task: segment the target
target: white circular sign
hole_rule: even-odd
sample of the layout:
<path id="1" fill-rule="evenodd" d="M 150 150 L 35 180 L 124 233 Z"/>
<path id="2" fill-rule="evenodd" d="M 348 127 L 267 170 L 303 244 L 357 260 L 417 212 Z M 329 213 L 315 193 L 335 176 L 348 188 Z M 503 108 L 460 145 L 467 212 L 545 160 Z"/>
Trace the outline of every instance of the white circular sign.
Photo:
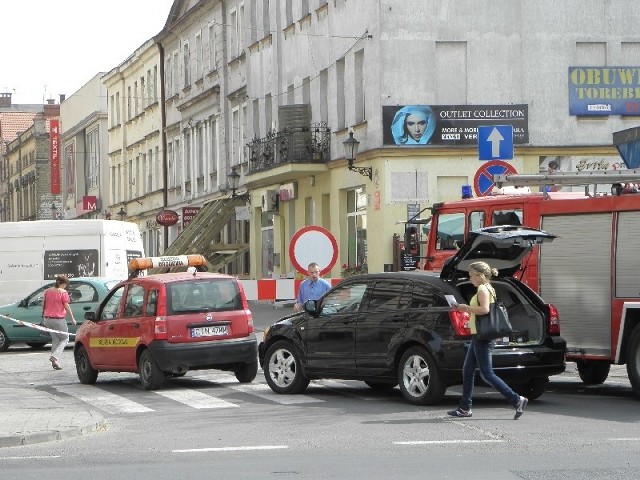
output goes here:
<path id="1" fill-rule="evenodd" d="M 320 274 L 323 275 L 331 270 L 337 261 L 338 253 L 337 243 L 334 236 L 329 231 L 322 227 L 316 226 L 308 226 L 301 229 L 296 232 L 293 237 L 289 249 L 289 253 L 290 259 L 294 267 L 301 273 L 306 274 L 308 265 L 313 262 L 317 263 L 321 270 Z"/>

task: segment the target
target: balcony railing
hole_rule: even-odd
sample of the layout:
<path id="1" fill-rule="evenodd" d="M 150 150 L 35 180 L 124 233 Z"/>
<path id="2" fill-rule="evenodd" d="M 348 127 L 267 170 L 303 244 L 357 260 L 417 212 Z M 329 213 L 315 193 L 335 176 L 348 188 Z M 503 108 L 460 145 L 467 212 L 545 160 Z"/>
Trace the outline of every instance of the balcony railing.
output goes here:
<path id="1" fill-rule="evenodd" d="M 248 143 L 249 151 L 249 173 L 254 173 L 271 169 L 284 164 L 299 163 L 324 163 L 330 159 L 330 130 L 325 122 L 311 124 L 309 127 L 298 127 L 286 128 L 282 130 L 269 132 L 266 137 L 256 138 Z"/>

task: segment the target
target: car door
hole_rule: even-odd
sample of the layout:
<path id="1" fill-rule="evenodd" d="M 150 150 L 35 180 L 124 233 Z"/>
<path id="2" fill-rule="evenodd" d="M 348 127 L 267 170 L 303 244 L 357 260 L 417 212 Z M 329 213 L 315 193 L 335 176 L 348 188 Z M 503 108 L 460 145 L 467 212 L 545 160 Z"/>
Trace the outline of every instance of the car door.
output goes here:
<path id="1" fill-rule="evenodd" d="M 98 311 L 98 317 L 92 326 L 90 326 L 89 352 L 94 368 L 101 366 L 113 368 L 118 364 L 117 355 L 116 326 L 121 316 L 124 293 L 126 285 L 121 285 L 111 292 Z"/>
<path id="2" fill-rule="evenodd" d="M 344 375 L 355 374 L 356 370 L 355 355 L 355 331 L 361 303 L 368 285 L 366 281 L 357 281 L 343 285 L 339 285 L 324 296 L 321 302 L 321 314 L 317 317 L 309 317 L 305 327 L 305 341 L 308 373 L 318 372 L 339 374 Z"/>
<path id="3" fill-rule="evenodd" d="M 2 314 L 12 318 L 33 324 L 38 324 L 42 322 L 44 292 L 54 285 L 51 283 L 39 288 L 22 300 L 10 306 L 3 308 Z M 8 322 L 8 328 L 7 335 L 11 342 L 49 343 L 51 339 L 48 333 L 39 330 L 16 322 Z"/>
<path id="4" fill-rule="evenodd" d="M 138 284 L 129 284 L 125 294 L 123 305 L 122 316 L 113 322 L 113 334 L 117 341 L 118 345 L 116 348 L 117 361 L 120 366 L 127 369 L 137 369 L 136 348 L 140 341 L 145 320 L 144 312 L 145 304 L 145 291 L 143 286 Z"/>
<path id="5" fill-rule="evenodd" d="M 361 312 L 358 318 L 356 330 L 356 364 L 358 375 L 378 375 L 386 373 L 392 374 L 391 365 L 388 361 L 390 348 L 398 334 L 406 328 L 411 296 L 411 283 L 400 279 L 386 279 L 376 281 L 373 288 L 368 290 Z"/>

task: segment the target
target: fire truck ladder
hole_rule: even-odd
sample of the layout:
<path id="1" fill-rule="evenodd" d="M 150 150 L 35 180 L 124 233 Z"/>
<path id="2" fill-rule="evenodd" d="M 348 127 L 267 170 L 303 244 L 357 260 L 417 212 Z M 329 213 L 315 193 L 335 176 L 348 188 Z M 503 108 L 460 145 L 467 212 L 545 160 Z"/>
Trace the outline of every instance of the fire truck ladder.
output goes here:
<path id="1" fill-rule="evenodd" d="M 585 194 L 589 195 L 589 186 L 593 184 L 595 193 L 595 187 L 599 184 L 612 184 L 612 194 L 619 195 L 622 190 L 622 184 L 627 183 L 635 183 L 640 182 L 640 169 L 623 169 L 621 170 L 591 171 L 585 172 L 564 172 L 532 174 L 504 174 L 494 175 L 494 182 L 497 187 L 510 186 L 522 187 L 527 186 L 557 185 L 570 186 L 585 186 Z"/>

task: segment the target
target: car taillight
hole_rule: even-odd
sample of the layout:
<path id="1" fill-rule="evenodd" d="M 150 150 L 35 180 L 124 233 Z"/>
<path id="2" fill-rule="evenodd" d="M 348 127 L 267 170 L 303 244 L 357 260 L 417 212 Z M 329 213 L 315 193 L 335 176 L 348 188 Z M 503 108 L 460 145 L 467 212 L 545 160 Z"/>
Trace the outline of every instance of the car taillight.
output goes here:
<path id="1" fill-rule="evenodd" d="M 247 312 L 248 328 L 248 333 L 252 333 L 254 330 L 254 325 L 252 315 L 249 309 L 245 310 Z"/>
<path id="2" fill-rule="evenodd" d="M 548 330 L 550 335 L 560 335 L 560 324 L 558 311 L 556 307 L 552 304 L 545 304 L 547 309 L 548 317 Z"/>
<path id="3" fill-rule="evenodd" d="M 156 316 L 155 320 L 154 331 L 154 338 L 157 340 L 165 340 L 168 338 L 166 316 Z"/>
<path id="4" fill-rule="evenodd" d="M 468 312 L 458 311 L 450 311 L 449 314 L 450 321 L 455 334 L 459 336 L 470 336 L 471 332 L 469 324 L 470 322 L 470 315 Z"/>

